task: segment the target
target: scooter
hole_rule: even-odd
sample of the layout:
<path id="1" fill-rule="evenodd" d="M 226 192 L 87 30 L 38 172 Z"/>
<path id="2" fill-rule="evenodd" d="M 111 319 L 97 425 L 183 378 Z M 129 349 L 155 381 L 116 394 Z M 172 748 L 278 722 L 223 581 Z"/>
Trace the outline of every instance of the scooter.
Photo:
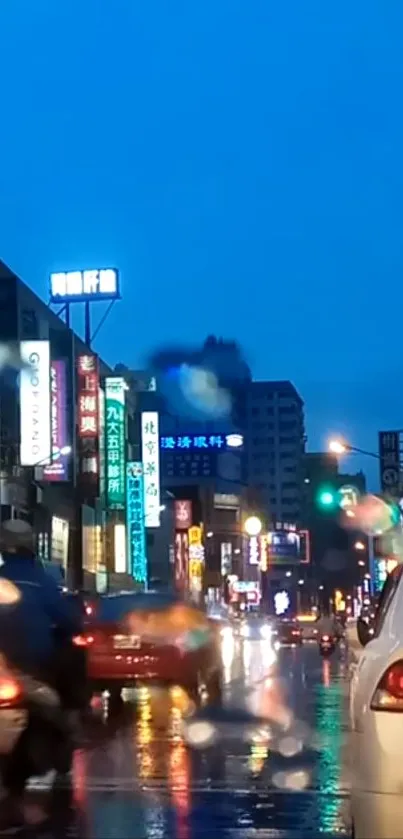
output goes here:
<path id="1" fill-rule="evenodd" d="M 335 650 L 336 646 L 336 642 L 335 638 L 329 635 L 325 634 L 320 637 L 319 642 L 319 649 L 321 656 L 326 657 L 332 655 Z"/>
<path id="2" fill-rule="evenodd" d="M 48 685 L 22 673 L 14 671 L 0 656 L 0 758 L 2 771 L 7 775 L 11 764 L 14 766 L 20 762 L 31 770 L 28 776 L 40 776 L 54 769 L 60 775 L 68 775 L 72 765 L 73 747 L 68 729 L 65 724 L 65 714 L 61 706 L 59 695 Z"/>

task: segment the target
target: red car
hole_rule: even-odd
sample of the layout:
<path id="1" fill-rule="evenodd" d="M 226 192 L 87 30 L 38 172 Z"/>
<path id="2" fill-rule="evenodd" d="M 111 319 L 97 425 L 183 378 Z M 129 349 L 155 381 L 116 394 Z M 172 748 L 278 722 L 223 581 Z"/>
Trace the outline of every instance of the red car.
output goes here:
<path id="1" fill-rule="evenodd" d="M 196 700 L 201 696 L 202 688 L 206 689 L 210 697 L 219 700 L 221 696 L 221 661 L 219 633 L 205 615 L 194 607 L 189 607 L 173 595 L 149 592 L 145 593 L 121 593 L 101 596 L 92 602 L 92 613 L 87 615 L 85 630 L 83 637 L 75 640 L 86 646 L 88 677 L 93 690 L 108 690 L 112 697 L 119 698 L 122 688 L 152 682 L 168 685 L 181 685 Z M 205 626 L 204 642 L 191 647 L 180 643 L 180 632 L 170 631 L 179 626 L 184 612 L 194 614 L 196 624 Z"/>

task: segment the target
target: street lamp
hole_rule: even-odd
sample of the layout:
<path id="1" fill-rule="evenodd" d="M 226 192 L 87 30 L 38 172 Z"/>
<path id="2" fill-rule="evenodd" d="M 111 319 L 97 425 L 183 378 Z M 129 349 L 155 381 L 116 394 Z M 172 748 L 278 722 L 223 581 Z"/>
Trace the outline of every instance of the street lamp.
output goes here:
<path id="1" fill-rule="evenodd" d="M 262 530 L 262 521 L 256 516 L 249 516 L 244 523 L 244 530 L 247 535 L 251 537 L 255 537 L 259 536 Z"/>
<path id="2" fill-rule="evenodd" d="M 371 452 L 352 445 L 350 443 L 339 437 L 330 439 L 328 446 L 328 451 L 333 454 L 338 455 L 343 455 L 353 453 L 358 453 L 380 460 L 380 455 L 374 452 Z"/>

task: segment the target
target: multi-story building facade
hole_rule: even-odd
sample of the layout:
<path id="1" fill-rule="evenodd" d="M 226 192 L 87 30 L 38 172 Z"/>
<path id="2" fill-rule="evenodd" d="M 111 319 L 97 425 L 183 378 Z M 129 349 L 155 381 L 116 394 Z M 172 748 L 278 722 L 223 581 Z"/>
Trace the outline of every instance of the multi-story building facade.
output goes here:
<path id="1" fill-rule="evenodd" d="M 8 347 L 9 363 L 0 372 L 0 514 L 3 520 L 11 515 L 28 519 L 36 532 L 38 555 L 55 572 L 64 572 L 66 582 L 73 587 L 99 588 L 117 577 L 116 586 L 126 587 L 130 580 L 120 556 L 117 564 L 117 541 L 112 532 L 124 533 L 125 501 L 116 509 L 108 509 L 106 486 L 109 471 L 105 452 L 106 430 L 106 381 L 114 377 L 112 369 L 42 300 L 4 264 L 0 262 L 0 340 L 5 358 Z M 23 406 L 19 357 L 28 343 L 40 373 L 30 375 Z M 39 451 L 38 436 L 52 459 L 59 458 L 59 471 L 50 475 Z M 124 468 L 127 440 L 119 438 L 119 452 L 123 455 L 118 470 L 125 480 Z M 23 438 L 32 456 L 23 456 Z M 66 449 L 63 462 L 60 458 L 60 444 Z M 125 554 L 125 538 L 120 540 L 123 559 Z M 54 435 L 56 425 L 58 430 L 56 442 Z M 58 437 L 62 429 L 63 441 Z"/>
<path id="2" fill-rule="evenodd" d="M 303 463 L 305 445 L 304 402 L 290 381 L 258 381 L 249 383 L 247 394 L 247 420 L 246 435 L 248 484 L 258 488 L 263 496 L 268 515 L 272 522 L 292 522 L 297 524 L 300 520 L 302 507 Z"/>

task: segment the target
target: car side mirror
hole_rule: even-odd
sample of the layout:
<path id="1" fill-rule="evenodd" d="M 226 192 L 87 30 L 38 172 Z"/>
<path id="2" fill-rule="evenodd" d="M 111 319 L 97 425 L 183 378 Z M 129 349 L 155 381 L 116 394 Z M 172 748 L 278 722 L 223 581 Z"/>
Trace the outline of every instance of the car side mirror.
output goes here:
<path id="1" fill-rule="evenodd" d="M 374 636 L 374 632 L 373 627 L 369 624 L 360 616 L 357 620 L 357 633 L 360 644 L 364 647 L 372 640 Z"/>

